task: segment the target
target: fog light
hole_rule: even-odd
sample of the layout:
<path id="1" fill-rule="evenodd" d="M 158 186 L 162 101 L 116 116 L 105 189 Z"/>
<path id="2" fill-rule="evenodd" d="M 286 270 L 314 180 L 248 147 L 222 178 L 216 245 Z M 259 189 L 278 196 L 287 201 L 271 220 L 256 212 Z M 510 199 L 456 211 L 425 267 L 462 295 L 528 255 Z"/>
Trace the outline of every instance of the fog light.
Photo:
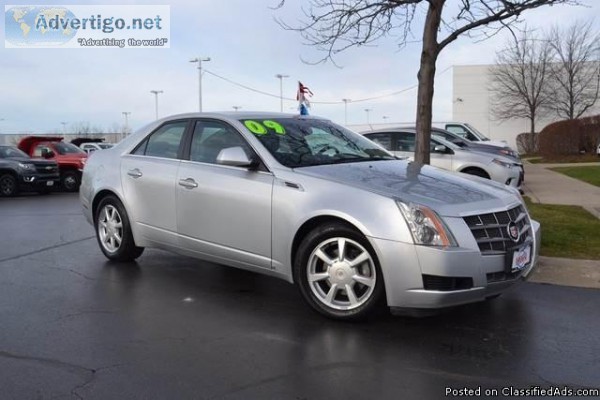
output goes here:
<path id="1" fill-rule="evenodd" d="M 513 178 L 509 178 L 509 180 L 508 178 L 505 184 L 510 186 L 512 179 Z"/>
<path id="2" fill-rule="evenodd" d="M 35 179 L 35 177 L 24 177 L 24 181 L 28 183 L 30 183 L 34 181 Z"/>

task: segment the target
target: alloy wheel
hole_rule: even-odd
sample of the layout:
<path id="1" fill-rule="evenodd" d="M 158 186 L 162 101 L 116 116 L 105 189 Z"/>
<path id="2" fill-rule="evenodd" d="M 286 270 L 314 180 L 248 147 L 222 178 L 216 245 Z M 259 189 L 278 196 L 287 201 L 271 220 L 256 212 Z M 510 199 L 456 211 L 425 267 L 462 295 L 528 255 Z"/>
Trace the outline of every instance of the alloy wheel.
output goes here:
<path id="1" fill-rule="evenodd" d="M 353 310 L 365 304 L 373 294 L 376 284 L 376 267 L 373 259 L 367 250 L 359 243 L 351 239 L 340 237 L 336 237 L 321 242 L 311 254 L 308 261 L 307 278 L 311 291 L 318 301 L 327 306 L 339 310 Z"/>

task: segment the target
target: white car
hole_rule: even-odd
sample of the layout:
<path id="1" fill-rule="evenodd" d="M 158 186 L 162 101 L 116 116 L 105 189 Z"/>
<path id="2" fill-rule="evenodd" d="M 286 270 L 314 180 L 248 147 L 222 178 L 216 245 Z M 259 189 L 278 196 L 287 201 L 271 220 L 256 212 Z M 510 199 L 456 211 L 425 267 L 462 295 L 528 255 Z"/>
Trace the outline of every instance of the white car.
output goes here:
<path id="1" fill-rule="evenodd" d="M 86 153 L 90 154 L 98 150 L 110 149 L 110 148 L 114 147 L 114 145 L 110 143 L 84 143 L 80 145 L 80 148 L 86 152 Z"/>
<path id="2" fill-rule="evenodd" d="M 462 172 L 488 179 L 520 189 L 522 182 L 522 168 L 511 159 L 497 154 L 475 151 L 463 148 L 437 137 L 431 137 L 430 165 L 451 171 Z M 416 134 L 414 130 L 406 129 L 389 129 L 364 133 L 363 135 L 397 156 L 414 159 L 415 143 Z"/>

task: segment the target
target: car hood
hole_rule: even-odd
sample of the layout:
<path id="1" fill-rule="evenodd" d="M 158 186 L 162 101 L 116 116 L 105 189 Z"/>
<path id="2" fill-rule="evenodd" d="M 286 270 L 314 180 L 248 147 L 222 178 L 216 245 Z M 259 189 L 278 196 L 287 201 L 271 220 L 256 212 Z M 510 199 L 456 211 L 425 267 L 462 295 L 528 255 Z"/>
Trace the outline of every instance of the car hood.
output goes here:
<path id="1" fill-rule="evenodd" d="M 520 199 L 514 190 L 498 183 L 469 175 L 451 172 L 428 166 L 400 160 L 363 162 L 308 167 L 295 169 L 296 173 L 333 181 L 376 193 L 406 202 L 412 202 L 427 206 L 433 209 L 443 216 L 459 216 L 476 214 L 498 209 L 504 209 L 519 203 Z"/>
<path id="2" fill-rule="evenodd" d="M 50 160 L 37 159 L 26 157 L 7 157 L 9 158 L 5 158 L 5 160 L 16 161 L 14 162 L 30 163 L 36 165 L 43 166 L 50 165 L 54 165 L 58 164 L 54 161 Z"/>

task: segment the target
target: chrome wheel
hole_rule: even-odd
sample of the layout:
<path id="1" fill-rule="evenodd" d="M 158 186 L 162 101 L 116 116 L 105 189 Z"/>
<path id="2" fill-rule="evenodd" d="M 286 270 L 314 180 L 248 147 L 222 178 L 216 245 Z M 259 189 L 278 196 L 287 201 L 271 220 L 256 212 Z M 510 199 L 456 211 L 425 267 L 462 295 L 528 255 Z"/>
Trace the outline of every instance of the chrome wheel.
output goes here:
<path id="1" fill-rule="evenodd" d="M 320 302 L 328 307 L 339 310 L 353 310 L 366 303 L 371 297 L 375 289 L 377 277 L 375 263 L 368 251 L 359 243 L 351 239 L 340 237 L 335 237 L 320 243 L 311 254 L 308 259 L 307 278 L 311 291 Z"/>
<path id="2" fill-rule="evenodd" d="M 117 209 L 112 204 L 108 204 L 100 211 L 98 222 L 98 233 L 101 245 L 110 253 L 114 253 L 120 248 L 123 238 L 123 221 Z"/>

